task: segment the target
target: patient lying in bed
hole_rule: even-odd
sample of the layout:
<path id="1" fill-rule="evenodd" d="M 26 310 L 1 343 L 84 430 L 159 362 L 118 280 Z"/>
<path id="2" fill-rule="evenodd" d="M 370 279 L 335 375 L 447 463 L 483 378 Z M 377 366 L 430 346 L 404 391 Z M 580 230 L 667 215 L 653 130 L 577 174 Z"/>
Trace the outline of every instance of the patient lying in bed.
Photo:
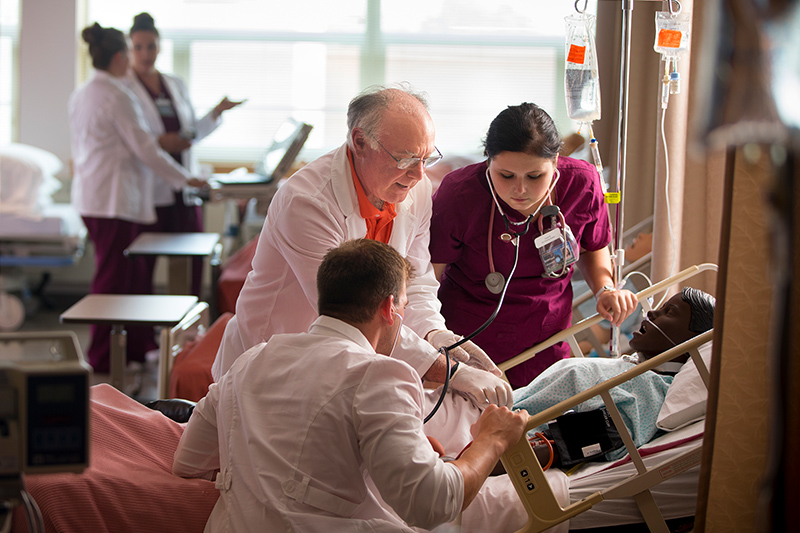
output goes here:
<path id="1" fill-rule="evenodd" d="M 635 355 L 611 359 L 597 358 L 573 358 L 557 362 L 526 386 L 514 391 L 514 407 L 527 410 L 531 414 L 539 412 L 573 396 L 578 393 L 626 371 L 630 366 L 659 354 L 712 328 L 715 301 L 713 297 L 696 289 L 686 288 L 680 293 L 676 294 L 657 310 L 648 312 L 639 330 L 634 333 L 629 345 L 636 351 Z M 650 441 L 658 431 L 657 420 L 673 377 L 688 358 L 687 353 L 669 363 L 664 364 L 656 371 L 649 371 L 609 390 L 637 447 Z M 600 397 L 595 397 L 575 407 L 576 412 L 585 412 L 601 408 L 604 404 Z M 621 448 L 607 457 L 610 461 L 625 454 L 625 449 Z M 544 431 L 547 426 L 541 426 L 535 431 Z"/>

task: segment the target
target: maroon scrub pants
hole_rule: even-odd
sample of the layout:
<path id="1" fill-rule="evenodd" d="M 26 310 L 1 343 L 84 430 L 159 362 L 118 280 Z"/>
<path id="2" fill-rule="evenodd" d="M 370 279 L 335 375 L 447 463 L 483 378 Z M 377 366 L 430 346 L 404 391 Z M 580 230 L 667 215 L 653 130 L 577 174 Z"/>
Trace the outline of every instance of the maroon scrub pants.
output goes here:
<path id="1" fill-rule="evenodd" d="M 140 233 L 149 227 L 137 223 L 116 219 L 88 217 L 83 216 L 83 220 L 95 249 L 95 270 L 91 285 L 91 294 L 152 294 L 152 269 L 148 269 L 148 262 L 144 256 L 126 256 L 122 253 Z M 91 341 L 88 353 L 88 360 L 96 373 L 108 373 L 110 365 L 110 339 L 111 327 L 106 325 L 91 325 Z M 157 348 L 152 327 L 134 326 L 126 326 L 127 338 L 127 361 L 144 362 L 146 352 Z"/>

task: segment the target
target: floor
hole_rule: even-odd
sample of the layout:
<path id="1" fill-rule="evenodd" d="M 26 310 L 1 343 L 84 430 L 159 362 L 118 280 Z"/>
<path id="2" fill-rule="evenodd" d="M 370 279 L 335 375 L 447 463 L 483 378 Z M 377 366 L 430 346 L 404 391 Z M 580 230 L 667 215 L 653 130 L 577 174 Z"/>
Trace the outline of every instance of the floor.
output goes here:
<path id="1" fill-rule="evenodd" d="M 29 311 L 25 321 L 18 331 L 32 333 L 54 331 L 73 331 L 77 337 L 83 354 L 85 355 L 90 343 L 90 326 L 79 324 L 62 325 L 59 321 L 59 315 L 83 297 L 83 294 L 47 294 L 45 302 L 34 300 L 28 302 Z M 126 376 L 124 391 L 133 398 L 143 403 L 157 398 L 157 353 L 143 365 L 130 364 Z M 110 375 L 92 373 L 90 380 L 90 385 L 110 382 Z"/>

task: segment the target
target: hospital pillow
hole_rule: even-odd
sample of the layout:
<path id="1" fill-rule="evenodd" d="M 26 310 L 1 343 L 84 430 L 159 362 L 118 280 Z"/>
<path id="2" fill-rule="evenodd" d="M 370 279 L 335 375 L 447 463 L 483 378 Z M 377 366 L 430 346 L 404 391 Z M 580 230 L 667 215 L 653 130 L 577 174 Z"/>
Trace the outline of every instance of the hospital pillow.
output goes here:
<path id="1" fill-rule="evenodd" d="M 664 402 L 658 416 L 656 425 L 660 429 L 667 431 L 674 431 L 705 417 L 707 397 L 707 390 L 693 360 L 689 359 L 683 366 L 675 377 L 667 392 Z M 710 369 L 712 349 L 712 342 L 710 341 L 699 347 L 699 352 L 706 366 Z"/>
<path id="2" fill-rule="evenodd" d="M 33 146 L 15 143 L 0 146 L 0 212 L 31 217 L 36 217 L 41 214 L 43 209 L 53 203 L 51 195 L 61 188 L 61 183 L 55 176 L 63 167 L 61 160 L 52 153 Z"/>

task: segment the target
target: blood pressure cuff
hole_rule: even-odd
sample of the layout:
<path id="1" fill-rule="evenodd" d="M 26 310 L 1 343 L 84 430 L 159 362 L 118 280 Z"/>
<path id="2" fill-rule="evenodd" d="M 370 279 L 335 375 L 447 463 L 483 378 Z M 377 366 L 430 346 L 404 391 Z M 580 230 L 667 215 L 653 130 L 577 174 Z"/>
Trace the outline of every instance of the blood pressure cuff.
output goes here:
<path id="1" fill-rule="evenodd" d="M 605 460 L 605 454 L 621 448 L 624 444 L 605 407 L 585 412 L 569 412 L 549 423 L 548 430 L 543 433 L 553 440 L 556 451 L 556 460 L 553 465 L 560 467 L 568 467 L 587 461 L 600 461 Z"/>

